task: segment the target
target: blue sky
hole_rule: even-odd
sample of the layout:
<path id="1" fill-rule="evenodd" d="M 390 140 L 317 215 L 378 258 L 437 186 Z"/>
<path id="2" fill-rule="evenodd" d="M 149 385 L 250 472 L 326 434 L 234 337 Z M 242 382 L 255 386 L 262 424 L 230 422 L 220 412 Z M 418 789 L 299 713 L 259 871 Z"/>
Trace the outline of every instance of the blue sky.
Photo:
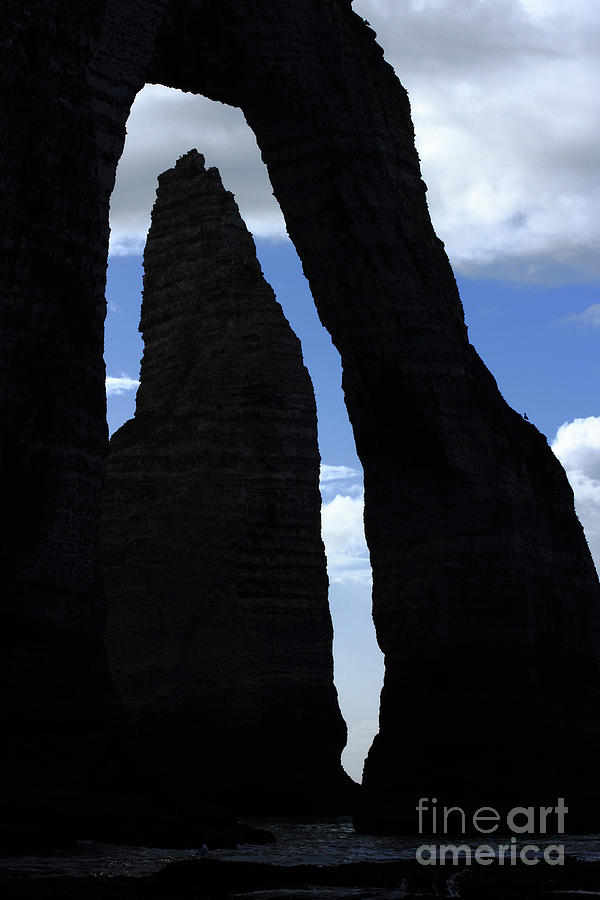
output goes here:
<path id="1" fill-rule="evenodd" d="M 459 283 L 471 340 L 494 375 L 506 400 L 544 432 L 569 474 L 581 518 L 598 566 L 600 559 L 600 422 L 598 337 L 600 333 L 600 160 L 597 152 L 600 74 L 594 37 L 600 33 L 600 5 L 594 0 L 571 0 L 568 10 L 559 0 L 436 0 L 360 0 L 353 9 L 369 20 L 411 98 L 416 134 L 434 227 L 445 242 Z M 142 346 L 138 332 L 143 247 L 158 174 L 173 165 L 178 156 L 195 146 L 221 172 L 225 186 L 234 192 L 244 218 L 254 234 L 262 267 L 301 342 L 317 396 L 323 476 L 323 532 L 328 556 L 335 635 L 336 682 L 351 738 L 343 759 L 350 773 L 359 780 L 362 760 L 377 727 L 378 694 L 383 670 L 370 619 L 370 582 L 367 550 L 361 528 L 362 500 L 360 470 L 341 393 L 339 358 L 318 319 L 296 254 L 288 239 L 253 137 L 237 109 L 151 85 L 138 96 L 128 124 L 128 137 L 111 206 L 111 246 L 107 290 L 106 350 L 109 424 L 113 430 L 132 414 Z"/>

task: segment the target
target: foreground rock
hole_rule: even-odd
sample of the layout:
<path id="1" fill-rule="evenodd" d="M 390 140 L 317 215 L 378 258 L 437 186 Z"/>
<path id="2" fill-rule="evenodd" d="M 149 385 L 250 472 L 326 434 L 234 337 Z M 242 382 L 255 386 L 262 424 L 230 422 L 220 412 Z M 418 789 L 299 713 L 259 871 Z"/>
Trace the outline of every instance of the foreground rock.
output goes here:
<path id="1" fill-rule="evenodd" d="M 310 900 L 335 900 L 346 897 L 367 897 L 379 900 L 408 900 L 412 898 L 459 897 L 472 900 L 520 900 L 568 898 L 583 895 L 598 896 L 600 892 L 600 869 L 597 863 L 586 863 L 568 859 L 562 867 L 469 867 L 462 865 L 432 869 L 421 866 L 413 860 L 385 863 L 360 863 L 332 866 L 280 866 L 256 863 L 224 862 L 209 859 L 171 864 L 161 872 L 145 878 L 58 878 L 41 880 L 13 879 L 2 883 L 2 896 L 8 900 L 36 900 L 41 897 L 56 900 L 78 900 L 82 897 L 104 900 L 152 900 L 186 900 L 192 898 L 232 897 L 250 895 L 256 900 L 303 898 Z"/>
<path id="2" fill-rule="evenodd" d="M 139 765 L 146 771 L 154 793 L 164 790 L 188 799 L 210 796 L 233 803 L 236 811 L 326 812 L 350 806 L 344 793 L 352 784 L 339 765 L 346 734 L 333 682 L 332 636 L 325 557 L 320 532 L 319 460 L 314 393 L 298 342 L 260 269 L 252 241 L 231 194 L 224 190 L 217 169 L 205 170 L 203 157 L 193 150 L 161 176 L 144 258 L 144 295 L 140 328 L 145 344 L 135 416 L 113 436 L 107 466 L 103 526 L 103 557 L 108 606 L 107 640 L 114 679 L 139 745 Z"/>

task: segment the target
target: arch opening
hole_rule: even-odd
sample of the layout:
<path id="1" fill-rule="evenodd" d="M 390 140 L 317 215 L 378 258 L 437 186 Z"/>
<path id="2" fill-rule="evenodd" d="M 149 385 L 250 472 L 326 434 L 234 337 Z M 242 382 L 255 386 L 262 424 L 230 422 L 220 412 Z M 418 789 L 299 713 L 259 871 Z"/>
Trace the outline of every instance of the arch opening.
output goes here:
<path id="1" fill-rule="evenodd" d="M 362 520 L 363 496 L 362 473 L 342 395 L 340 358 L 318 317 L 298 256 L 285 231 L 285 224 L 271 190 L 254 138 L 240 110 L 204 98 L 156 85 L 148 85 L 137 96 L 128 119 L 128 134 L 111 201 L 111 241 L 108 270 L 105 356 L 107 367 L 107 407 L 110 434 L 133 415 L 142 345 L 138 332 L 143 268 L 141 259 L 158 175 L 195 145 L 207 156 L 207 165 L 218 165 L 226 189 L 233 191 L 245 221 L 254 236 L 259 262 L 290 324 L 301 341 L 305 363 L 313 381 L 317 403 L 319 443 L 321 455 L 322 531 L 328 562 L 330 608 L 333 620 L 335 680 L 342 712 L 348 727 L 348 740 L 341 762 L 354 780 L 361 781 L 363 762 L 377 728 L 377 714 L 383 675 L 383 657 L 377 645 L 371 612 L 371 573 Z"/>

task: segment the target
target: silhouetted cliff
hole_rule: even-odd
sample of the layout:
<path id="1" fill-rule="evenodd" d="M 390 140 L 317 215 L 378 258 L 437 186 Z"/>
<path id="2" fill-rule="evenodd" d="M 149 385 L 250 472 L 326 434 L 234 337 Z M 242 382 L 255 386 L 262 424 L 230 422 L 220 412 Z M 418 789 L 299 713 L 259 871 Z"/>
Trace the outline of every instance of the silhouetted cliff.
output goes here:
<path id="1" fill-rule="evenodd" d="M 109 202 L 131 103 L 145 82 L 160 83 L 241 107 L 256 138 L 322 319 L 342 357 L 344 392 L 365 476 L 365 525 L 374 573 L 373 614 L 386 665 L 380 732 L 367 763 L 365 781 L 371 801 L 362 824 L 414 829 L 415 797 L 432 795 L 458 803 L 547 803 L 561 794 L 575 811 L 568 826 L 599 830 L 600 789 L 594 773 L 600 748 L 600 676 L 596 649 L 600 588 L 564 473 L 541 435 L 506 406 L 493 379 L 468 341 L 460 300 L 447 256 L 430 223 L 406 94 L 375 41 L 373 33 L 345 0 L 222 0 L 217 4 L 154 1 L 21 4 L 8 0 L 3 21 L 1 263 L 1 460 L 7 529 L 2 562 L 3 707 L 10 741 L 1 769 L 16 801 L 26 789 L 34 814 L 107 770 L 111 745 L 97 741 L 115 714 L 102 643 L 102 601 L 97 589 L 96 556 L 106 436 L 102 336 Z"/>

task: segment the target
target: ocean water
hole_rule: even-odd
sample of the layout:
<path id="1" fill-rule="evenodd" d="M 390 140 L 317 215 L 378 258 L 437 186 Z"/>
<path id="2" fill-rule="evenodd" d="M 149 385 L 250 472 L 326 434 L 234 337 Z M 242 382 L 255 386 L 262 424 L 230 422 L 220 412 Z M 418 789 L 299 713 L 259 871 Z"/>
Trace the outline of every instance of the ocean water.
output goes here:
<path id="1" fill-rule="evenodd" d="M 356 834 L 350 818 L 326 819 L 254 819 L 245 821 L 271 831 L 277 840 L 273 845 L 240 844 L 236 849 L 219 849 L 208 852 L 211 859 L 260 862 L 281 865 L 296 865 L 305 864 L 325 866 L 365 862 L 389 862 L 414 859 L 417 847 L 431 841 L 418 836 L 410 838 Z M 80 841 L 74 848 L 41 856 L 0 857 L 0 878 L 69 876 L 145 876 L 158 871 L 171 862 L 199 857 L 201 851 L 135 847 Z M 600 861 L 600 835 L 564 836 L 547 835 L 544 844 L 564 844 L 566 856 L 590 862 Z M 467 843 L 474 848 L 485 843 L 497 850 L 498 843 L 510 843 L 510 837 L 500 837 L 497 841 L 488 840 L 482 835 L 476 840 L 437 837 L 436 843 Z M 531 842 L 527 840 L 518 840 L 517 848 Z"/>

